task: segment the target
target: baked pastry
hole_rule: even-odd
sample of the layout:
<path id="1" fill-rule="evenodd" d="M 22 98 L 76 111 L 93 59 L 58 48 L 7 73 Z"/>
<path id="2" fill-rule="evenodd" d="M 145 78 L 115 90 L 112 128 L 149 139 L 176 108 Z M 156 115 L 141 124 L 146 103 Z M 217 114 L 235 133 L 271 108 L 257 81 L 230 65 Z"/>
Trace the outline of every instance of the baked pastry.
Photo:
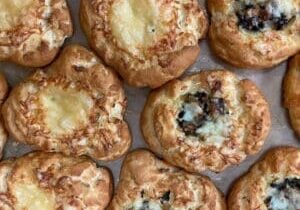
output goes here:
<path id="1" fill-rule="evenodd" d="M 157 154 L 163 157 L 169 162 L 186 170 L 192 172 L 200 172 L 207 169 L 218 172 L 233 164 L 238 164 L 244 160 L 248 154 L 253 154 L 259 151 L 263 145 L 269 131 L 271 124 L 269 108 L 268 104 L 258 88 L 250 81 L 246 79 L 240 81 L 236 75 L 228 71 L 222 70 L 213 70 L 211 71 L 201 71 L 200 73 L 189 76 L 181 80 L 175 80 L 158 89 L 153 91 L 148 98 L 141 117 L 141 128 L 146 141 L 151 149 Z"/>
<path id="2" fill-rule="evenodd" d="M 120 179 L 116 192 L 112 201 L 107 210 L 150 210 L 173 209 L 185 209 L 194 210 L 198 209 L 205 210 L 226 210 L 225 202 L 222 195 L 208 178 L 200 175 L 192 174 L 182 171 L 158 159 L 151 153 L 145 150 L 138 150 L 129 154 L 124 161 L 121 172 Z"/>
<path id="3" fill-rule="evenodd" d="M 14 62 L 25 66 L 36 67 L 44 66 L 50 63 L 55 57 L 59 49 L 66 38 L 72 35 L 72 25 L 68 7 L 66 0 L 0 0 L 0 60 L 5 60 Z"/>
<path id="4" fill-rule="evenodd" d="M 198 57 L 199 51 L 198 41 L 205 36 L 207 29 L 207 21 L 205 13 L 200 7 L 197 0 L 182 1 L 172 0 L 167 1 L 161 0 L 123 0 L 119 1 L 115 0 L 81 0 L 80 13 L 81 23 L 87 37 L 91 46 L 107 64 L 117 70 L 128 84 L 139 87 L 148 86 L 154 88 L 160 86 L 168 81 L 181 75 Z"/>
<path id="5" fill-rule="evenodd" d="M 23 82 L 14 88 L 3 106 L 2 112 L 7 129 L 17 141 L 32 145 L 39 150 L 62 152 L 67 155 L 88 155 L 94 158 L 102 160 L 111 160 L 119 157 L 125 153 L 129 148 L 131 144 L 131 137 L 128 126 L 123 117 L 127 104 L 122 85 L 117 76 L 111 69 L 105 67 L 95 55 L 86 49 L 78 45 L 72 45 L 65 48 L 58 59 L 44 71 L 40 70 L 30 76 Z"/>
<path id="6" fill-rule="evenodd" d="M 259 69 L 268 68 L 280 63 L 300 50 L 300 5 L 299 0 L 213 0 L 209 0 L 208 5 L 211 15 L 211 24 L 209 37 L 211 46 L 216 55 L 235 66 L 245 68 L 250 68 Z"/>
<path id="7" fill-rule="evenodd" d="M 286 74 L 284 81 L 284 105 L 288 110 L 292 126 L 298 135 L 299 137 L 300 135 L 300 54 L 298 54 L 291 60 L 289 64 L 289 68 Z"/>
<path id="8" fill-rule="evenodd" d="M 6 96 L 8 91 L 8 86 L 5 78 L 1 73 L 0 76 L 0 108 Z M 4 128 L 4 126 L 2 122 L 2 117 L 0 117 L 0 158 L 1 160 L 3 150 L 6 142 L 7 140 L 7 134 Z"/>
<path id="9" fill-rule="evenodd" d="M 112 194 L 112 180 L 110 172 L 106 169 L 101 167 L 97 168 L 96 164 L 86 158 L 79 158 L 67 157 L 60 154 L 50 153 L 32 153 L 14 160 L 4 161 L 0 163 L 0 209 L 7 210 L 16 210 L 20 209 L 35 210 L 53 210 L 62 209 L 67 210 L 74 209 L 91 209 L 104 210 L 111 198 Z"/>
<path id="10" fill-rule="evenodd" d="M 228 209 L 231 210 L 300 210 L 300 148 L 284 147 L 279 147 L 268 152 L 265 158 L 254 165 L 249 172 L 234 184 L 228 198 Z"/>

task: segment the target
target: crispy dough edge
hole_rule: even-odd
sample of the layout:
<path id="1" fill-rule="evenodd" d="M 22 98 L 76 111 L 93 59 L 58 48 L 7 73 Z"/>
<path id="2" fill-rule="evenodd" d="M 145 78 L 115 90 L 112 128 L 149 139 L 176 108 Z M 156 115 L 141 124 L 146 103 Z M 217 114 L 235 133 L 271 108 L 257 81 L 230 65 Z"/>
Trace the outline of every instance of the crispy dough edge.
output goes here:
<path id="1" fill-rule="evenodd" d="M 125 202 L 129 199 L 125 196 L 123 196 L 119 197 L 118 193 L 122 194 L 123 195 L 123 191 L 120 192 L 119 190 L 124 190 L 124 186 L 127 187 L 129 186 L 129 180 L 133 180 L 135 176 L 139 176 L 138 172 L 136 171 L 132 171 L 129 166 L 130 165 L 142 165 L 149 162 L 150 161 L 155 163 L 156 162 L 160 162 L 164 165 L 169 168 L 173 168 L 175 167 L 171 165 L 163 160 L 158 159 L 154 154 L 146 149 L 137 149 L 128 154 L 125 158 L 123 162 L 121 167 L 120 178 L 117 188 L 115 196 L 118 196 L 119 200 L 124 201 L 121 203 L 127 203 Z M 195 173 L 195 176 L 199 176 L 204 180 L 210 184 L 210 186 L 216 194 L 217 198 L 216 203 L 219 204 L 215 210 L 226 210 L 226 203 L 223 195 L 214 184 L 210 179 L 209 177 L 202 175 L 196 175 Z M 113 198 L 112 201 L 109 206 L 107 210 L 121 210 L 123 206 L 119 206 L 118 203 L 114 202 Z M 192 174 L 181 170 L 180 173 L 185 174 L 194 175 Z M 124 195 L 127 193 L 125 192 L 124 191 Z M 140 176 L 141 179 L 144 178 Z"/>
<path id="2" fill-rule="evenodd" d="M 200 48 L 198 43 L 196 46 L 186 47 L 179 51 L 170 54 L 170 61 L 166 67 L 156 66 L 158 67 L 141 70 L 136 69 L 134 72 L 126 68 L 122 63 L 118 61 L 114 61 L 109 64 L 106 60 L 106 63 L 115 69 L 123 78 L 130 86 L 137 87 L 149 87 L 153 89 L 159 87 L 167 82 L 180 76 L 196 61 L 200 53 Z M 94 18 L 89 16 L 93 15 L 89 8 L 89 1 L 85 0 L 81 0 L 80 5 L 80 18 L 81 26 L 88 40 L 90 47 L 95 50 L 99 56 L 105 60 L 105 56 L 98 50 L 94 41 L 93 35 L 91 30 L 92 20 Z M 201 31 L 202 35 L 201 39 L 205 37 L 208 29 L 208 21 L 205 13 L 203 9 L 201 8 L 202 15 L 200 20 L 203 27 Z"/>
<path id="3" fill-rule="evenodd" d="M 212 50 L 216 56 L 220 58 L 224 61 L 236 67 L 249 69 L 254 70 L 261 70 L 268 69 L 279 64 L 287 59 L 296 53 L 300 50 L 300 44 L 280 46 L 276 52 L 272 52 L 272 54 L 265 56 L 257 54 L 253 51 L 249 45 L 245 45 L 241 38 L 236 34 L 226 31 L 220 34 L 216 32 L 217 29 L 213 27 L 215 25 L 211 24 L 209 31 L 209 44 Z M 228 6 L 234 0 L 208 0 L 208 9 L 211 14 L 218 12 L 224 12 Z M 272 44 L 270 40 L 270 44 Z M 299 32 L 299 26 L 298 29 Z"/>
<path id="4" fill-rule="evenodd" d="M 264 176 L 271 171 L 276 171 L 280 172 L 281 165 L 288 166 L 295 166 L 295 168 L 300 169 L 296 164 L 294 158 L 294 154 L 300 156 L 300 149 L 293 147 L 283 146 L 271 149 L 264 155 L 262 159 L 258 160 L 246 173 L 234 182 L 228 194 L 227 201 L 228 210 L 250 210 L 243 208 L 245 202 L 241 199 L 238 199 L 242 193 L 256 193 L 254 192 L 248 192 L 247 189 L 248 181 L 254 179 L 251 177 L 259 177 Z"/>
<path id="5" fill-rule="evenodd" d="M 15 51 L 17 52 L 8 57 L 2 60 L 6 61 L 11 62 L 27 67 L 34 67 L 32 68 L 42 67 L 47 65 L 51 63 L 55 58 L 59 52 L 62 46 L 52 48 L 51 50 L 43 48 L 43 46 L 40 46 L 37 50 L 30 52 L 30 56 L 27 56 L 22 53 L 21 54 L 19 49 Z M 68 9 L 64 10 L 67 14 L 68 18 L 70 22 L 69 28 L 67 28 L 67 33 L 64 35 L 67 37 L 71 37 L 73 33 L 73 27 L 71 15 L 68 3 L 66 0 L 63 1 L 66 1 L 67 8 Z"/>
<path id="6" fill-rule="evenodd" d="M 13 138 L 18 141 L 26 144 L 30 144 L 32 147 L 36 148 L 36 145 L 31 143 L 26 140 L 26 136 L 22 134 L 19 130 L 17 123 L 16 125 L 17 120 L 14 111 L 13 107 L 13 102 L 21 90 L 23 85 L 27 80 L 31 78 L 31 75 L 29 77 L 15 87 L 14 87 L 5 103 L 2 108 L 2 114 L 4 119 L 4 123 L 6 128 Z M 65 66 L 60 64 L 68 62 L 68 57 L 75 53 L 81 53 L 81 55 L 90 55 L 97 56 L 88 49 L 77 44 L 71 44 L 64 48 L 60 54 L 57 60 L 52 63 L 49 67 L 48 72 L 51 73 L 60 73 L 64 71 L 64 70 L 56 72 L 58 67 Z M 132 138 L 130 129 L 128 124 L 124 118 L 123 122 L 123 126 L 121 132 L 122 141 L 125 142 L 123 147 L 115 153 L 112 153 L 108 156 L 99 156 L 95 153 L 88 155 L 97 159 L 106 161 L 119 159 L 122 156 L 127 153 L 131 146 L 132 142 Z M 110 72 L 112 76 L 110 76 L 112 83 L 118 84 L 123 90 L 122 84 L 117 75 L 114 71 L 107 67 L 102 64 L 102 60 L 98 60 L 103 66 L 103 68 L 107 68 Z M 43 150 L 47 149 L 42 147 L 37 149 Z M 63 150 L 59 152 L 64 152 Z"/>
<path id="7" fill-rule="evenodd" d="M 250 122 L 247 126 L 247 129 L 249 129 L 249 133 L 248 137 L 244 139 L 244 143 L 246 146 L 244 150 L 248 155 L 252 155 L 257 153 L 262 147 L 270 131 L 271 125 L 271 119 L 269 106 L 267 101 L 262 93 L 254 83 L 249 80 L 245 79 L 240 81 L 238 85 L 245 91 L 244 96 L 247 96 L 248 101 L 241 101 L 247 107 L 248 111 L 251 115 Z M 155 90 L 150 93 L 148 97 L 145 105 L 141 114 L 140 123 L 141 127 L 141 131 L 145 141 L 151 150 L 158 155 L 164 157 L 171 163 L 184 168 L 186 170 L 192 172 L 202 172 L 200 171 L 195 171 L 194 167 L 191 167 L 185 164 L 184 161 L 179 160 L 175 160 L 167 155 L 162 147 L 154 129 L 155 118 L 153 120 L 153 112 L 155 105 L 160 99 L 162 97 L 166 97 L 165 93 L 171 92 L 174 84 L 182 82 L 179 80 L 173 80 L 160 88 Z M 211 70 L 209 71 L 201 71 L 200 73 L 191 75 L 184 78 L 181 80 L 188 80 L 201 75 L 205 76 L 205 74 L 209 75 L 209 73 L 214 72 L 223 71 L 221 70 Z M 203 171 L 207 169 L 218 172 L 225 170 L 229 165 L 225 165 L 221 168 L 215 168 L 214 166 L 206 167 Z M 225 70 L 225 72 L 237 76 L 233 73 Z"/>
<path id="8" fill-rule="evenodd" d="M 33 159 L 41 160 L 44 159 L 46 160 L 50 158 L 56 158 L 58 162 L 63 159 L 75 159 L 87 162 L 92 164 L 94 168 L 97 168 L 97 170 L 101 170 L 102 177 L 103 177 L 105 181 L 108 185 L 107 192 L 103 194 L 108 195 L 104 197 L 101 197 L 103 204 L 107 207 L 112 197 L 113 193 L 113 177 L 111 171 L 106 167 L 101 166 L 97 166 L 95 162 L 91 159 L 85 156 L 75 158 L 73 157 L 66 156 L 61 153 L 57 153 L 43 152 L 35 151 L 37 152 L 31 152 L 24 155 L 20 157 L 6 160 L 0 162 L 0 167 L 10 164 L 12 167 L 12 171 L 13 171 L 15 167 L 22 167 L 27 164 L 23 164 L 24 163 L 28 163 L 30 165 Z M 19 162 L 23 163 L 20 166 Z M 69 167 L 69 165 L 66 166 Z"/>
<path id="9" fill-rule="evenodd" d="M 284 106 L 288 109 L 290 120 L 290 122 L 298 137 L 300 137 L 300 94 L 296 92 L 298 87 L 298 90 L 300 86 L 299 82 L 300 74 L 300 54 L 298 54 L 295 56 L 290 60 L 288 68 L 286 74 L 284 78 L 283 87 L 284 92 L 282 93 L 284 94 L 283 101 Z"/>

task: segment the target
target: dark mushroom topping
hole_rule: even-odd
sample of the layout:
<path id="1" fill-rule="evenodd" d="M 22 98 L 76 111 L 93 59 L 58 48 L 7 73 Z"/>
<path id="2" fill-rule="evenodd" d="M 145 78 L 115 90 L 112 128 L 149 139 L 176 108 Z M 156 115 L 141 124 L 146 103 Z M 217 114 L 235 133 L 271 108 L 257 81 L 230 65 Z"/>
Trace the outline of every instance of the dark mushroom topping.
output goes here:
<path id="1" fill-rule="evenodd" d="M 279 182 L 270 184 L 270 189 L 268 193 L 268 197 L 266 198 L 264 202 L 268 209 L 269 210 L 299 210 L 300 208 L 300 179 L 296 178 L 288 178 L 283 181 L 284 182 Z"/>
<path id="2" fill-rule="evenodd" d="M 222 98 L 215 97 L 203 91 L 199 91 L 191 95 L 190 92 L 183 97 L 184 102 L 180 111 L 177 118 L 178 125 L 187 136 L 197 136 L 198 134 L 196 133 L 197 129 L 201 127 L 208 121 L 213 121 L 217 119 L 221 115 L 230 114 L 226 106 L 225 100 Z"/>
<path id="3" fill-rule="evenodd" d="M 283 30 L 288 24 L 294 20 L 296 16 L 292 15 L 284 14 L 280 9 L 278 5 L 275 0 L 265 1 L 264 4 L 253 1 L 251 3 L 247 3 L 240 1 L 236 1 L 237 7 L 236 11 L 236 15 L 238 20 L 237 24 L 244 29 L 253 32 L 257 32 L 262 31 L 267 28 L 278 30 Z"/>
<path id="4" fill-rule="evenodd" d="M 170 191 L 167 191 L 167 193 L 166 191 L 160 199 L 160 202 L 163 204 L 170 201 Z"/>

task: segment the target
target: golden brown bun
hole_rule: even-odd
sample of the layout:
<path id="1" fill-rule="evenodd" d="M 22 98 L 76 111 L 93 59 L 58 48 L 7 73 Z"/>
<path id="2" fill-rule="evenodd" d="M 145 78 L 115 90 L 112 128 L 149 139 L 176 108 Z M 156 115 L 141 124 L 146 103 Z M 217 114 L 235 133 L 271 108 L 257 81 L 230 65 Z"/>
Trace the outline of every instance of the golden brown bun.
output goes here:
<path id="1" fill-rule="evenodd" d="M 145 150 L 138 150 L 129 154 L 124 161 L 121 172 L 120 179 L 115 195 L 108 209 L 111 210 L 122 210 L 126 209 L 130 210 L 151 209 L 155 210 L 162 209 L 188 209 L 192 210 L 196 209 L 207 210 L 226 210 L 225 202 L 222 195 L 208 178 L 200 175 L 192 174 L 182 171 L 158 159 L 151 153 Z"/>
<path id="2" fill-rule="evenodd" d="M 300 53 L 293 58 L 291 59 L 284 81 L 284 106 L 288 109 L 290 117 L 291 123 L 298 136 L 300 136 Z"/>
<path id="3" fill-rule="evenodd" d="M 49 64 L 55 57 L 66 38 L 72 35 L 73 28 L 68 7 L 66 0 L 47 0 L 43 1 L 33 0 L 0 0 L 0 60 L 11 61 L 21 65 L 32 67 L 40 67 Z"/>
<path id="4" fill-rule="evenodd" d="M 286 147 L 279 147 L 268 152 L 264 159 L 255 164 L 248 173 L 237 181 L 232 188 L 228 198 L 228 210 L 269 210 L 271 209 L 276 210 L 295 210 L 300 209 L 300 193 L 299 189 L 300 179 L 300 151 L 298 148 Z M 274 198 L 275 195 L 279 196 L 275 191 L 277 186 L 283 190 L 285 196 L 289 194 L 287 187 L 284 187 L 282 183 L 290 185 L 294 185 L 295 188 L 298 188 L 298 193 L 294 193 L 295 199 L 292 205 L 291 202 L 289 207 L 284 206 L 284 202 L 278 200 L 276 205 Z M 272 193 L 274 196 L 270 197 Z M 280 198 L 283 200 L 287 198 Z M 281 206 L 281 208 L 277 207 Z"/>
<path id="5" fill-rule="evenodd" d="M 130 1 L 126 0 L 119 1 L 113 0 L 81 0 L 80 13 L 81 24 L 91 46 L 107 64 L 117 70 L 127 83 L 134 86 L 141 87 L 148 86 L 152 88 L 158 87 L 170 80 L 179 77 L 189 66 L 195 62 L 200 50 L 198 45 L 198 41 L 205 36 L 208 24 L 205 13 L 199 6 L 197 0 L 183 1 L 145 0 L 147 1 L 134 0 Z"/>
<path id="6" fill-rule="evenodd" d="M 300 7 L 299 0 L 263 0 L 259 2 L 265 6 L 266 10 L 260 10 L 259 15 L 270 20 L 261 23 L 265 28 L 247 30 L 250 29 L 249 23 L 242 19 L 239 21 L 238 13 L 242 14 L 243 9 L 237 9 L 240 3 L 244 7 L 242 2 L 247 2 L 247 0 L 209 0 L 208 3 L 209 10 L 211 14 L 211 24 L 209 32 L 210 45 L 217 56 L 237 67 L 245 68 L 262 69 L 271 67 L 278 64 L 299 51 L 300 49 Z M 277 16 L 280 15 L 289 15 L 292 19 L 284 20 L 288 22 L 287 26 L 275 25 L 269 25 L 274 21 L 280 24 L 280 20 Z M 250 9 L 248 13 L 257 14 L 257 10 Z M 272 15 L 277 15 L 276 17 L 272 19 Z M 238 23 L 244 24 L 246 26 L 238 25 Z M 272 10 L 274 12 L 266 12 Z M 254 1 L 248 1 L 253 3 Z"/>
<path id="7" fill-rule="evenodd" d="M 0 163 L 0 209 L 7 210 L 23 209 L 30 210 L 36 210 L 79 209 L 104 210 L 110 201 L 112 194 L 112 178 L 110 172 L 106 169 L 101 167 L 97 167 L 95 163 L 85 157 L 77 158 L 67 157 L 57 153 L 39 153 L 32 153 L 14 160 L 4 161 Z"/>
<path id="8" fill-rule="evenodd" d="M 241 163 L 247 155 L 257 153 L 262 147 L 270 130 L 271 122 L 269 108 L 268 104 L 263 95 L 253 82 L 247 79 L 239 80 L 235 74 L 225 70 L 213 70 L 209 71 L 201 71 L 200 73 L 185 77 L 181 80 L 174 80 L 157 90 L 154 90 L 149 96 L 141 117 L 141 128 L 146 141 L 152 150 L 159 155 L 165 158 L 170 163 L 183 168 L 188 171 L 195 172 L 200 172 L 208 169 L 217 172 L 223 171 L 228 166 Z"/>
<path id="9" fill-rule="evenodd" d="M 32 145 L 40 150 L 49 151 L 57 151 L 62 152 L 67 155 L 88 155 L 94 158 L 104 160 L 110 160 L 115 159 L 123 155 L 129 148 L 131 144 L 131 137 L 128 126 L 123 117 L 127 104 L 122 85 L 117 76 L 111 69 L 105 67 L 99 59 L 92 53 L 83 47 L 76 45 L 72 45 L 65 48 L 58 59 L 44 71 L 40 70 L 29 77 L 13 89 L 9 97 L 3 107 L 2 111 L 7 129 L 17 141 Z"/>

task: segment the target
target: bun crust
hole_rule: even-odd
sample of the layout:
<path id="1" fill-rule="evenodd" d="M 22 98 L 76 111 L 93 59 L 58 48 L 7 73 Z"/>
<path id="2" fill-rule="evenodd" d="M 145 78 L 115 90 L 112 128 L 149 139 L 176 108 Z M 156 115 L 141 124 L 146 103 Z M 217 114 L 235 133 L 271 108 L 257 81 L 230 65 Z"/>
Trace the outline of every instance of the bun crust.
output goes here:
<path id="1" fill-rule="evenodd" d="M 300 50 L 300 7 L 299 0 L 273 0 L 269 1 L 265 0 L 260 1 L 256 0 L 246 1 L 248 0 L 209 0 L 208 5 L 212 17 L 209 33 L 210 44 L 215 54 L 227 62 L 237 67 L 256 69 L 263 69 L 272 67 L 287 59 L 296 53 Z"/>
<path id="2" fill-rule="evenodd" d="M 208 169 L 217 172 L 223 171 L 228 166 L 241 163 L 248 155 L 257 153 L 262 147 L 269 132 L 271 124 L 270 113 L 268 104 L 259 89 L 250 81 L 246 79 L 240 81 L 236 75 L 228 71 L 222 70 L 215 70 L 211 71 L 201 71 L 200 73 L 185 77 L 181 80 L 174 80 L 157 90 L 152 91 L 149 96 L 143 111 L 141 118 L 141 129 L 147 143 L 151 149 L 157 154 L 163 157 L 170 163 L 183 168 L 188 171 L 193 172 L 200 172 Z"/>
<path id="3" fill-rule="evenodd" d="M 99 59 L 92 53 L 86 49 L 78 45 L 72 45 L 65 48 L 58 59 L 44 71 L 40 70 L 30 76 L 23 82 L 14 88 L 4 105 L 2 111 L 7 129 L 17 141 L 32 145 L 38 149 L 46 151 L 57 151 L 62 152 L 67 155 L 88 155 L 94 158 L 102 160 L 110 160 L 118 158 L 124 154 L 129 148 L 131 144 L 131 135 L 127 124 L 123 118 L 127 103 L 122 85 L 117 76 L 111 69 L 105 67 Z"/>
<path id="4" fill-rule="evenodd" d="M 128 155 L 123 163 L 118 187 L 113 199 L 108 209 L 111 210 L 119 210 L 128 209 L 132 210 L 145 209 L 192 209 L 211 210 L 226 210 L 225 202 L 222 195 L 208 178 L 200 175 L 186 173 L 186 172 L 179 170 L 164 162 L 158 159 L 151 153 L 145 150 L 138 150 L 128 154 Z"/>
<path id="5" fill-rule="evenodd" d="M 110 201 L 112 194 L 112 178 L 109 171 L 101 167 L 97 168 L 96 164 L 86 158 L 77 158 L 67 157 L 60 154 L 50 153 L 42 153 L 38 152 L 29 154 L 25 156 L 12 160 L 4 161 L 0 163 L 0 193 L 0 208 L 5 210 L 24 209 L 41 209 L 45 210 L 62 209 L 93 209 L 104 210 Z"/>
<path id="6" fill-rule="evenodd" d="M 0 60 L 11 61 L 24 66 L 33 67 L 40 67 L 49 64 L 55 57 L 66 38 L 72 35 L 73 29 L 70 14 L 66 0 L 47 0 L 43 1 L 29 0 L 1 0 L 0 5 L 0 17 L 1 21 L 0 26 Z"/>
<path id="7" fill-rule="evenodd" d="M 300 53 L 293 58 L 291 59 L 284 81 L 284 105 L 288 110 L 290 118 L 291 124 L 298 136 L 300 136 Z"/>
<path id="8" fill-rule="evenodd" d="M 198 41 L 205 36 L 208 24 L 205 13 L 199 6 L 197 0 L 183 1 L 148 0 L 146 1 L 133 0 L 129 1 L 125 0 L 81 0 L 80 13 L 81 24 L 91 46 L 107 64 L 117 70 L 127 83 L 134 86 L 141 87 L 148 86 L 152 88 L 160 86 L 168 81 L 181 75 L 189 66 L 195 62 L 200 50 L 198 45 Z"/>
<path id="9" fill-rule="evenodd" d="M 300 151 L 298 148 L 286 147 L 279 147 L 268 152 L 265 158 L 255 164 L 246 175 L 241 178 L 234 184 L 228 197 L 228 210 L 254 210 L 258 209 L 262 210 L 275 209 L 273 210 L 284 209 L 296 210 L 300 208 L 299 198 L 300 196 L 299 192 L 300 174 Z M 283 198 L 280 198 L 280 193 L 277 193 L 276 190 L 280 191 L 287 197 Z M 298 193 L 291 191 L 298 185 Z M 281 188 L 278 186 L 281 185 Z M 294 201 L 292 197 L 294 197 Z"/>

